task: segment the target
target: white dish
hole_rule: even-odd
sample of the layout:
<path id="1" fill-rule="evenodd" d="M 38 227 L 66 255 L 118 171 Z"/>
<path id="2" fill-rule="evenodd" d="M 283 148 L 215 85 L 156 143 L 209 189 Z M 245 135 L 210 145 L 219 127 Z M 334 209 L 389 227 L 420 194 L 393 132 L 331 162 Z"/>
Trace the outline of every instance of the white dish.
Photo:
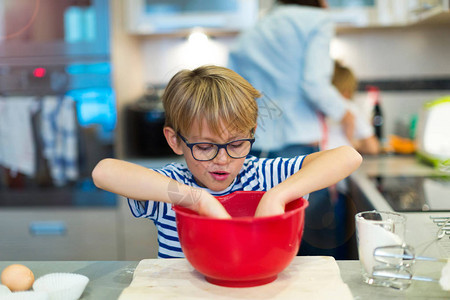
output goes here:
<path id="1" fill-rule="evenodd" d="M 3 285 L 0 284 L 0 296 L 3 295 L 10 294 L 11 292 L 7 286 Z"/>
<path id="2" fill-rule="evenodd" d="M 33 287 L 34 290 L 48 293 L 50 300 L 76 300 L 80 298 L 85 288 L 89 281 L 89 278 L 83 275 L 71 273 L 52 273 L 43 276 L 39 278 L 34 282 Z"/>

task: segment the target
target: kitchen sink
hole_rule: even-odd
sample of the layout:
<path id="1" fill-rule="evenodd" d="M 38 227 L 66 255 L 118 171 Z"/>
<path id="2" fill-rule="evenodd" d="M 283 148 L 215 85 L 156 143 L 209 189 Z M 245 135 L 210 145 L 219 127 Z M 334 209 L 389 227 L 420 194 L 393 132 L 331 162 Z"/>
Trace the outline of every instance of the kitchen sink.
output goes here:
<path id="1" fill-rule="evenodd" d="M 450 211 L 450 177 L 428 176 L 374 176 L 369 178 L 371 179 L 379 191 L 394 210 L 400 212 Z"/>

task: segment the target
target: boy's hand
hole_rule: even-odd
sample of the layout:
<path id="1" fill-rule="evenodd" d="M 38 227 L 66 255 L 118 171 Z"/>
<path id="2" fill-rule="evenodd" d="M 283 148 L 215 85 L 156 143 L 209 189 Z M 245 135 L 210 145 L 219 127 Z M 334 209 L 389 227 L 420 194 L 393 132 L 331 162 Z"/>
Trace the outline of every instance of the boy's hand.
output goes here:
<path id="1" fill-rule="evenodd" d="M 216 218 L 225 219 L 231 219 L 231 217 L 220 202 L 214 197 L 209 193 L 203 190 L 201 193 L 200 197 L 195 209 L 200 215 Z"/>
<path id="2" fill-rule="evenodd" d="M 231 217 L 220 202 L 208 192 L 202 189 L 188 186 L 171 179 L 170 178 L 167 190 L 169 202 L 175 205 L 179 205 L 190 209 L 197 212 L 201 215 L 216 218 L 221 218 L 225 219 Z"/>
<path id="3" fill-rule="evenodd" d="M 258 206 L 255 213 L 255 217 L 262 217 L 266 216 L 279 215 L 284 213 L 285 212 L 285 208 L 284 201 L 279 197 L 277 197 L 277 193 L 270 193 L 270 191 L 267 191 L 262 197 Z"/>

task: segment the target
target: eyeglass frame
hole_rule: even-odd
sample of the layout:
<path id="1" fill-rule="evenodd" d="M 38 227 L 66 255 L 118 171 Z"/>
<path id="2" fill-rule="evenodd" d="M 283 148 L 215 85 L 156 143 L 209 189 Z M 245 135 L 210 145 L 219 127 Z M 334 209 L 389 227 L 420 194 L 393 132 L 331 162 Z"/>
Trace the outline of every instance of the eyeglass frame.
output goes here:
<path id="1" fill-rule="evenodd" d="M 217 157 L 217 156 L 220 151 L 220 149 L 224 148 L 228 156 L 234 159 L 238 159 L 246 157 L 250 152 L 253 144 L 255 142 L 255 138 L 250 138 L 234 140 L 227 143 L 221 144 L 209 142 L 205 142 L 189 143 L 185 137 L 183 136 L 178 132 L 176 133 L 191 151 L 191 154 L 194 159 L 198 161 L 210 161 Z M 193 147 L 200 144 L 208 144 L 213 145 L 217 147 L 217 151 L 215 155 L 210 159 L 204 160 L 198 159 L 194 156 Z M 250 148 L 249 153 L 248 153 L 244 156 L 238 157 L 234 157 L 230 155 L 227 148 L 229 144 L 231 144 L 240 141 L 249 141 L 250 143 Z"/>

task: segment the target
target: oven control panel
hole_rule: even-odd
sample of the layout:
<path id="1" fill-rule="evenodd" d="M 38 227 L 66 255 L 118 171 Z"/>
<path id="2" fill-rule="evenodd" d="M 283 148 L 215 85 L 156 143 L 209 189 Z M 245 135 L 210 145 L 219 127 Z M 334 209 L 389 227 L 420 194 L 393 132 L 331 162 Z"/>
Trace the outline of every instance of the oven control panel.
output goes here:
<path id="1" fill-rule="evenodd" d="M 65 66 L 37 66 L 0 66 L 0 93 L 6 95 L 23 94 L 24 91 L 33 95 L 38 95 L 59 94 L 64 92 L 68 89 L 69 83 L 69 77 L 65 70 Z"/>

